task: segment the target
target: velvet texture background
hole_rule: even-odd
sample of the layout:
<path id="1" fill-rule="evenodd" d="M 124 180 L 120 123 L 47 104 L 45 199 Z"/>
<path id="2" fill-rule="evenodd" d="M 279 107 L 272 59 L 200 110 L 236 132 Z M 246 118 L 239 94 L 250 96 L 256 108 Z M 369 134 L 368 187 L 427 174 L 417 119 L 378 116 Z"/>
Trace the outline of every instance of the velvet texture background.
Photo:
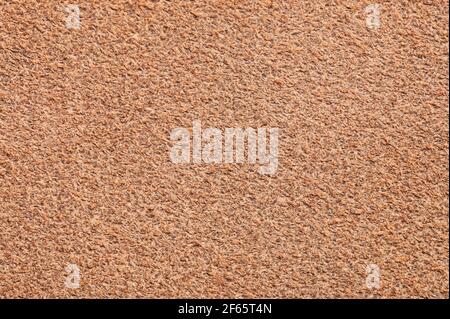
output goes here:
<path id="1" fill-rule="evenodd" d="M 284 297 L 288 298 L 335 297 L 448 297 L 449 290 L 448 201 L 448 1 L 381 1 L 381 25 L 377 30 L 366 27 L 368 1 L 308 1 L 77 1 L 81 15 L 81 29 L 66 29 L 64 3 L 57 1 L 1 1 L 0 6 L 0 297 L 170 297 Z M 176 127 L 192 127 L 193 120 L 201 120 L 203 127 L 278 127 L 280 131 L 279 164 L 276 176 L 262 176 L 252 164 L 174 164 L 169 160 L 170 132 Z M 77 264 L 81 272 L 80 289 L 65 289 L 66 265 Z M 381 288 L 369 290 L 366 286 L 366 268 L 370 263 L 380 266 Z"/>

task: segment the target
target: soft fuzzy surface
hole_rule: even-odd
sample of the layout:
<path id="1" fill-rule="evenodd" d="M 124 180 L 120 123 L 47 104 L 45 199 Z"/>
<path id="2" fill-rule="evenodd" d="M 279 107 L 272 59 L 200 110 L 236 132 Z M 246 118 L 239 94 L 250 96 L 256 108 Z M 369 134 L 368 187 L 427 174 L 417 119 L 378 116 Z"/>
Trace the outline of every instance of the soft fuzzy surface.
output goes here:
<path id="1" fill-rule="evenodd" d="M 381 28 L 366 27 L 366 1 L 118 1 L 78 1 L 81 11 L 81 30 L 66 29 L 66 13 L 60 1 L 2 1 L 0 5 L 0 297 L 296 297 L 449 297 L 448 195 L 449 169 L 448 127 L 448 1 L 381 1 Z M 209 127 L 276 127 L 280 129 L 279 169 L 275 176 L 258 175 L 256 166 L 248 164 L 174 164 L 169 160 L 170 132 L 175 127 L 191 127 L 194 119 Z M 81 271 L 80 289 L 65 289 L 66 265 L 76 263 Z M 366 265 L 377 264 L 381 271 L 381 286 L 378 290 L 366 288 Z"/>

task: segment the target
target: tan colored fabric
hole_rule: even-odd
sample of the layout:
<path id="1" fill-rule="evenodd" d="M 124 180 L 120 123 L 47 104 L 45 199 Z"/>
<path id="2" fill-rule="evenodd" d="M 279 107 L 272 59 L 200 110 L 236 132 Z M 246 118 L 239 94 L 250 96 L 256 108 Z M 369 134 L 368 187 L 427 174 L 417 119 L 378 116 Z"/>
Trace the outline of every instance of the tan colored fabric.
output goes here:
<path id="1" fill-rule="evenodd" d="M 373 30 L 366 26 L 366 1 L 277 1 L 77 1 L 81 14 L 81 29 L 66 29 L 66 13 L 60 1 L 0 1 L 0 297 L 270 297 L 304 298 L 317 297 L 449 297 L 448 197 L 448 1 L 381 1 L 381 27 Z M 276 127 L 280 129 L 279 167 L 275 176 L 260 175 L 253 164 L 174 164 L 169 160 L 170 132 L 176 127 L 190 128 L 196 119 L 206 127 Z M 81 272 L 80 289 L 69 289 L 64 286 L 67 264 L 77 264 Z M 380 266 L 381 288 L 368 290 L 366 268 L 370 263 Z"/>

